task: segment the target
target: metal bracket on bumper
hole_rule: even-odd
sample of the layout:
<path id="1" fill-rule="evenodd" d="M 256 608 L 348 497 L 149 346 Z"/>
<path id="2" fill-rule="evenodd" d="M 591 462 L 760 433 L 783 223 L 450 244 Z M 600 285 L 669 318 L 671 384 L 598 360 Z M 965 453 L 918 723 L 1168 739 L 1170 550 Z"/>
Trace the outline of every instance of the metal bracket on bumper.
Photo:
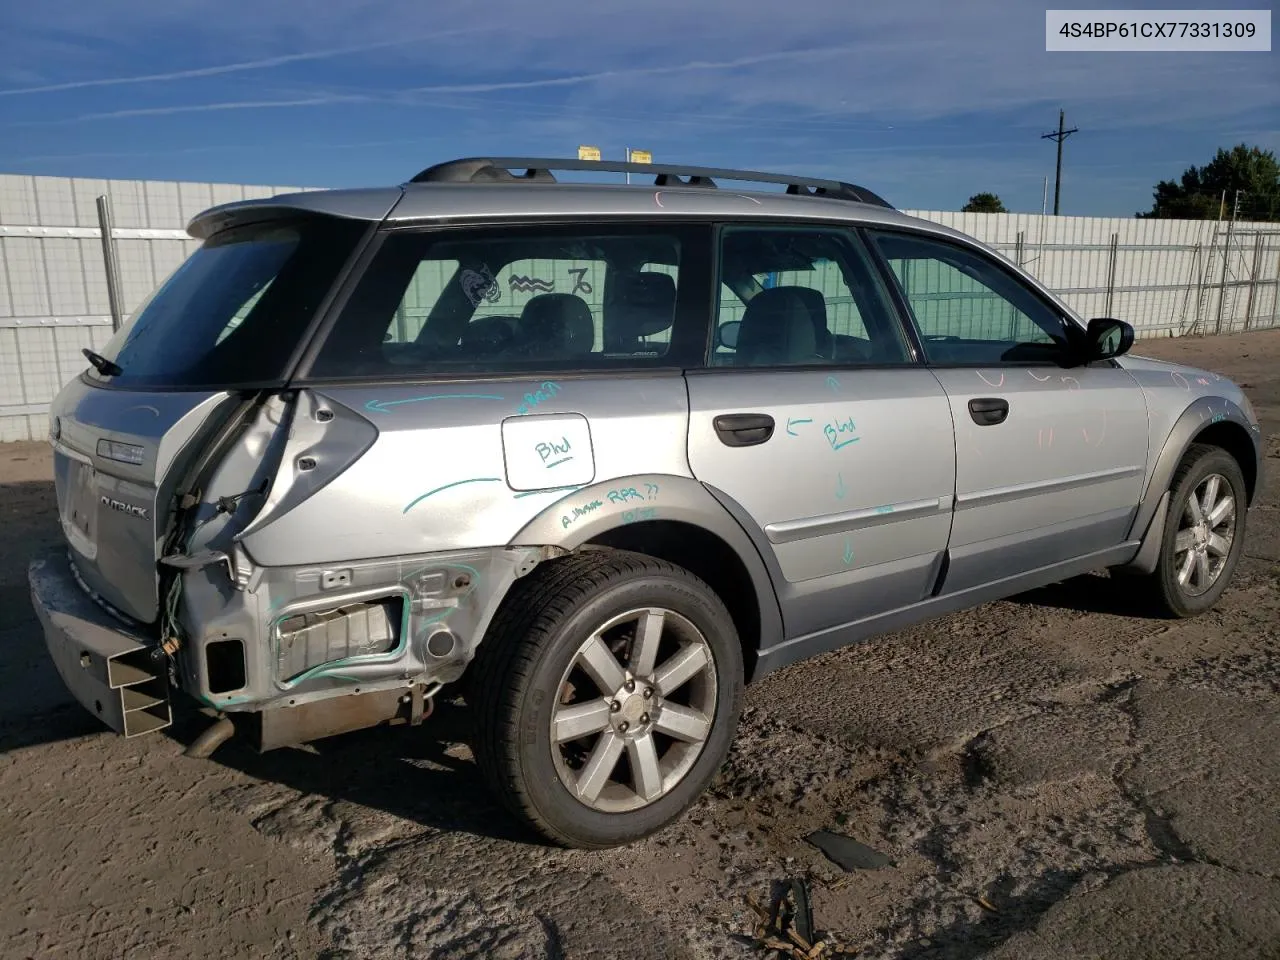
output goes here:
<path id="1" fill-rule="evenodd" d="M 28 573 L 32 602 L 43 629 L 46 645 L 64 684 L 79 703 L 115 731 L 131 737 L 167 727 L 171 722 L 168 682 L 162 661 L 153 660 L 151 649 L 143 638 L 130 632 L 97 605 L 81 588 L 64 553 L 32 561 Z"/>

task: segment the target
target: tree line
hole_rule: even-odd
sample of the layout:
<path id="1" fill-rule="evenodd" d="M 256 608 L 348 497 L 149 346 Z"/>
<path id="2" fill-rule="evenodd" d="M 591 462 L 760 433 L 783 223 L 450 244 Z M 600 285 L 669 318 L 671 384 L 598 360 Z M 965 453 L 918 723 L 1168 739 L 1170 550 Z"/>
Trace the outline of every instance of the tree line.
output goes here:
<path id="1" fill-rule="evenodd" d="M 1153 189 L 1153 203 L 1150 210 L 1135 213 L 1137 218 L 1188 219 L 1214 219 L 1231 216 L 1234 209 L 1237 219 L 1268 222 L 1280 221 L 1280 166 L 1273 152 L 1241 143 L 1229 149 L 1220 148 L 1206 165 L 1188 167 L 1178 180 L 1160 180 Z M 1008 212 L 998 196 L 990 191 L 972 195 L 962 208 L 962 212 L 999 213 Z"/>

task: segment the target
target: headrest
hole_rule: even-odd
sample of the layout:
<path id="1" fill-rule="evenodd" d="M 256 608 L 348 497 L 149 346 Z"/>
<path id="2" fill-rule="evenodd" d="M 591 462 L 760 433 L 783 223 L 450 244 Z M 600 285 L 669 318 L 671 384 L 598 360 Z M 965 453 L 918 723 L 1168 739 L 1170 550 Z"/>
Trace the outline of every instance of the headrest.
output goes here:
<path id="1" fill-rule="evenodd" d="M 608 294 L 604 306 L 604 315 L 612 337 L 622 340 L 630 340 L 663 332 L 671 327 L 674 320 L 676 290 L 675 279 L 668 274 L 655 272 L 619 272 L 610 277 Z"/>
<path id="2" fill-rule="evenodd" d="M 741 365 L 779 365 L 809 362 L 818 358 L 817 344 L 808 288 L 787 286 L 763 290 L 751 299 L 743 315 L 737 341 L 736 360 Z"/>
<path id="3" fill-rule="evenodd" d="M 832 336 L 828 326 L 828 322 L 825 297 L 820 291 L 809 287 L 799 286 L 792 286 L 783 288 L 794 292 L 804 303 L 809 312 L 814 325 L 816 341 L 820 352 L 832 343 Z"/>
<path id="4" fill-rule="evenodd" d="M 595 330 L 593 317 L 586 302 L 576 295 L 561 293 L 534 295 L 522 310 L 519 326 L 519 333 L 526 346 L 537 353 L 580 355 L 592 352 Z"/>

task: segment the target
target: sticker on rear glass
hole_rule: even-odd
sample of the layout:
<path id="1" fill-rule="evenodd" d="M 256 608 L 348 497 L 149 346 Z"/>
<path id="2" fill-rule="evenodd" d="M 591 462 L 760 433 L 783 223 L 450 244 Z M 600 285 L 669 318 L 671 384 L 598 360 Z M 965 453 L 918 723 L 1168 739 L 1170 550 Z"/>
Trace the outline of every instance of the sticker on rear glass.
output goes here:
<path id="1" fill-rule="evenodd" d="M 478 306 L 483 302 L 496 303 L 500 297 L 500 289 L 496 280 L 488 267 L 482 265 L 477 271 L 469 268 L 461 270 L 459 281 L 466 296 L 473 306 Z"/>

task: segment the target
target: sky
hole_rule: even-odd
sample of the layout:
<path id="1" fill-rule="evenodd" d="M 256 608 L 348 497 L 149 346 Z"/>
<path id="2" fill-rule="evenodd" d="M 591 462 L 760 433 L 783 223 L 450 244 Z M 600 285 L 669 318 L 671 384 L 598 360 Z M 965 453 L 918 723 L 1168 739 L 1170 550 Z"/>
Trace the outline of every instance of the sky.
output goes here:
<path id="1" fill-rule="evenodd" d="M 1123 217 L 1150 208 L 1152 187 L 1240 141 L 1280 152 L 1280 52 L 1259 53 L 1046 53 L 1044 6 L 1020 0 L 653 0 L 625 5 L 608 0 L 451 0 L 351 0 L 324 5 L 300 0 L 0 0 L 0 173 L 328 186 L 400 183 L 435 162 L 466 156 L 575 156 L 579 143 L 599 146 L 607 158 L 621 159 L 627 146 L 650 150 L 656 161 L 767 170 L 841 179 L 865 185 L 902 209 L 955 210 L 977 191 L 996 192 L 1011 211 L 1040 212 L 1046 176 L 1052 208 L 1055 146 L 1040 135 L 1056 129 L 1059 108 L 1078 131 L 1064 143 L 1063 214 Z"/>

